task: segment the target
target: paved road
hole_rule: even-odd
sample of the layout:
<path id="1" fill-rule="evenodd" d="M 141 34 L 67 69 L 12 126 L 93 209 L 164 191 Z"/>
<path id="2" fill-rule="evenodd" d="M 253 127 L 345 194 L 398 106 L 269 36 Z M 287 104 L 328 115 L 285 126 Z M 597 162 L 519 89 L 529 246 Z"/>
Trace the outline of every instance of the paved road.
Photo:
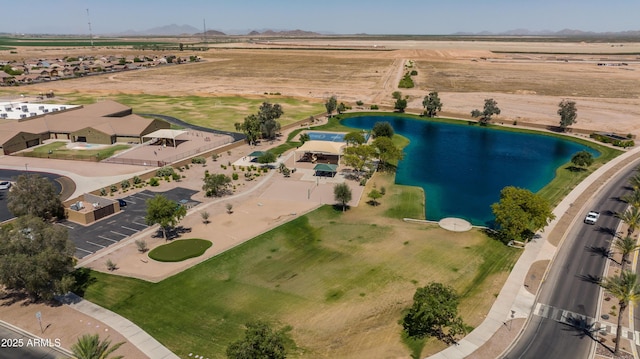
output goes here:
<path id="1" fill-rule="evenodd" d="M 53 345 L 57 344 L 53 340 L 50 342 L 42 342 L 36 341 L 31 337 L 13 330 L 5 326 L 0 323 L 0 359 L 53 359 L 70 358 L 69 356 L 60 351 L 47 346 L 50 344 Z"/>
<path id="2" fill-rule="evenodd" d="M 83 226 L 73 222 L 67 221 L 61 221 L 58 224 L 68 229 L 69 237 L 76 246 L 75 257 L 81 258 L 94 253 L 133 235 L 147 228 L 145 221 L 146 211 L 146 200 L 154 197 L 157 193 L 147 190 L 121 198 L 128 204 L 120 212 L 87 226 Z M 197 191 L 184 188 L 175 188 L 161 194 L 169 199 L 191 207 L 200 203 L 190 199 Z"/>
<path id="3" fill-rule="evenodd" d="M 5 221 L 14 217 L 7 208 L 7 203 L 6 198 L 7 190 L 0 190 L 0 222 Z M 63 190 L 61 182 L 58 180 L 62 177 L 56 174 L 41 172 L 35 172 L 29 171 L 28 174 L 38 174 L 50 180 L 56 189 L 58 193 L 62 192 Z M 18 171 L 14 170 L 0 169 L 0 181 L 15 181 L 16 177 L 27 172 L 23 171 Z"/>
<path id="4" fill-rule="evenodd" d="M 619 221 L 613 214 L 625 210 L 627 204 L 618 199 L 630 190 L 626 185 L 627 179 L 635 172 L 633 167 L 610 182 L 596 197 L 589 208 L 582 215 L 582 219 L 588 210 L 597 210 L 602 213 L 596 225 L 586 225 L 580 220 L 571 229 L 552 266 L 548 276 L 541 289 L 533 315 L 522 335 L 504 359 L 527 358 L 587 358 L 595 342 L 591 336 L 599 325 L 595 317 L 598 304 L 600 287 L 595 283 L 601 279 L 607 259 L 607 254 Z"/>

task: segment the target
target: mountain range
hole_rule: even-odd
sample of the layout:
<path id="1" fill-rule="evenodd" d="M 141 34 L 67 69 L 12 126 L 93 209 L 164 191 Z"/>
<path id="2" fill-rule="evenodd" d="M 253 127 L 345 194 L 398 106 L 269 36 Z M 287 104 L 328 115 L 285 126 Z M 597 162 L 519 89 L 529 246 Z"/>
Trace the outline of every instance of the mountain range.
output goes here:
<path id="1" fill-rule="evenodd" d="M 565 29 L 558 31 L 543 30 L 539 31 L 534 31 L 526 29 L 514 29 L 509 31 L 499 32 L 459 32 L 449 35 L 460 36 L 558 36 L 562 37 L 583 36 L 604 36 L 619 37 L 640 36 L 640 31 L 604 32 L 598 32 L 584 31 L 572 29 Z M 277 36 L 294 37 L 299 36 L 303 37 L 312 36 L 333 35 L 329 32 L 316 32 L 300 30 L 280 30 L 268 29 L 248 30 L 232 30 L 225 32 L 214 30 L 206 30 L 206 36 L 222 36 L 231 35 L 236 36 L 240 35 L 253 36 Z M 121 36 L 151 36 L 155 35 L 162 36 L 203 36 L 202 30 L 190 25 L 181 25 L 171 24 L 140 31 L 130 30 L 119 33 L 114 35 Z M 365 36 L 368 34 L 357 34 Z"/>

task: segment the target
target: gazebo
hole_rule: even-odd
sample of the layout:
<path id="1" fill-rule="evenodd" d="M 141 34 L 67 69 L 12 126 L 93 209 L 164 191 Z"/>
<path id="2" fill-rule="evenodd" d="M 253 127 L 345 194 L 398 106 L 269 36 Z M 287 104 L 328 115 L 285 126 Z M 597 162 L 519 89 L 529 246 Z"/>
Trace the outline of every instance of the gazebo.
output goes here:
<path id="1" fill-rule="evenodd" d="M 155 131 L 143 136 L 143 140 L 150 138 L 156 138 L 166 140 L 171 140 L 175 149 L 176 145 L 176 138 L 181 135 L 189 131 L 182 130 L 164 129 L 159 130 Z"/>
<path id="2" fill-rule="evenodd" d="M 320 163 L 322 164 L 317 164 L 313 169 L 315 172 L 315 176 L 324 176 L 328 174 L 330 177 L 334 177 L 337 172 L 338 165 L 332 164 L 328 164 Z"/>

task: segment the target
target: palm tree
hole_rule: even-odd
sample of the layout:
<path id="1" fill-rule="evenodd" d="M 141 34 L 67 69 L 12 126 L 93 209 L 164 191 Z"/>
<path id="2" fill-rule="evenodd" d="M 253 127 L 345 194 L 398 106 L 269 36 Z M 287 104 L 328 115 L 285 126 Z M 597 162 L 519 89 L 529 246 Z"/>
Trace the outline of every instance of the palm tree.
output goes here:
<path id="1" fill-rule="evenodd" d="M 628 228 L 627 235 L 631 236 L 640 225 L 640 209 L 632 206 L 628 208 L 625 212 L 621 213 L 616 213 L 615 216 L 620 219 L 627 224 Z"/>
<path id="2" fill-rule="evenodd" d="M 640 173 L 635 175 L 629 179 L 629 183 L 634 190 L 636 190 L 640 188 Z M 640 171 L 640 168 L 639 169 Z"/>
<path id="3" fill-rule="evenodd" d="M 629 304 L 640 300 L 640 285 L 636 273 L 628 271 L 623 271 L 620 276 L 606 277 L 599 285 L 616 298 L 618 299 L 619 303 L 618 319 L 617 326 L 616 343 L 614 353 L 618 356 L 622 329 L 622 319 L 624 312 Z"/>
<path id="4" fill-rule="evenodd" d="M 617 238 L 613 244 L 616 249 L 622 254 L 621 268 L 624 273 L 626 262 L 627 264 L 629 255 L 640 248 L 640 246 L 634 238 L 630 236 L 627 236 L 623 238 Z"/>
<path id="5" fill-rule="evenodd" d="M 75 359 L 122 359 L 123 355 L 109 357 L 109 355 L 118 349 L 125 342 L 121 342 L 111 346 L 111 341 L 107 339 L 101 341 L 98 334 L 93 335 L 85 334 L 77 340 L 77 342 L 70 348 L 73 354 Z"/>
<path id="6" fill-rule="evenodd" d="M 640 208 L 640 189 L 635 189 L 633 192 L 627 195 L 622 197 L 621 199 L 630 205 L 630 206 Z"/>

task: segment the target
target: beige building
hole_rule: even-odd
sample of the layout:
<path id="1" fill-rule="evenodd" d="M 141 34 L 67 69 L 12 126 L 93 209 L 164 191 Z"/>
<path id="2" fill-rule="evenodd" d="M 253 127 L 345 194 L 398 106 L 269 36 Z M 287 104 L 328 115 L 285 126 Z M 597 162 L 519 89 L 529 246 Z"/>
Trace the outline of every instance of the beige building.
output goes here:
<path id="1" fill-rule="evenodd" d="M 0 146 L 4 154 L 8 154 L 42 144 L 45 139 L 58 139 L 99 144 L 113 144 L 117 142 L 130 143 L 141 143 L 143 136 L 160 129 L 168 129 L 171 124 L 157 119 L 149 119 L 133 114 L 131 108 L 113 101 L 102 101 L 97 103 L 59 112 L 50 113 L 40 117 L 18 121 L 10 121 L 0 124 Z"/>

